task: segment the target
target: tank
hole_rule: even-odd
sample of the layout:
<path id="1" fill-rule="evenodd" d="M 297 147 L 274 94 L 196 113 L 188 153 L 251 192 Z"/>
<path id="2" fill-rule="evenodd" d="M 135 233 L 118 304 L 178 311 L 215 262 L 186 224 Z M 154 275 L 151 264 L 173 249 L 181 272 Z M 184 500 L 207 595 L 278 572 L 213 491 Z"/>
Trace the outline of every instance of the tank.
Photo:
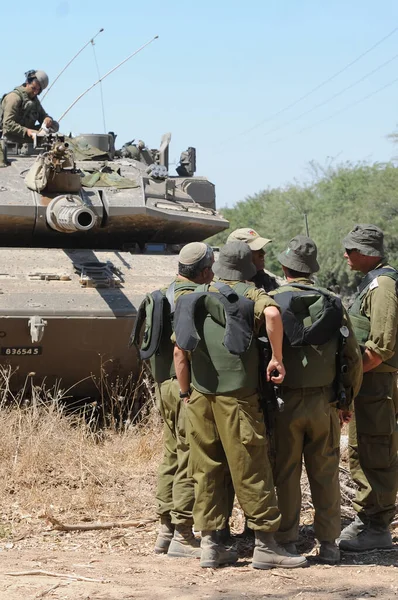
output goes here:
<path id="1" fill-rule="evenodd" d="M 129 142 L 116 152 L 114 133 L 104 134 L 83 134 L 76 137 L 38 134 L 34 143 L 21 146 L 4 142 L 9 166 L 0 170 L 0 240 L 1 250 L 0 285 L 0 346 L 1 364 L 13 370 L 12 387 L 18 389 L 31 383 L 39 385 L 44 381 L 48 387 L 57 384 L 74 397 L 97 397 L 105 381 L 108 387 L 139 374 L 140 365 L 134 349 L 127 346 L 140 302 L 146 293 L 169 283 L 177 271 L 177 253 L 185 243 L 202 240 L 228 227 L 228 223 L 216 211 L 214 185 L 204 177 L 195 176 L 196 156 L 194 147 L 182 153 L 176 175 L 169 175 L 169 134 L 163 135 L 159 149 L 150 149 L 140 140 Z"/>

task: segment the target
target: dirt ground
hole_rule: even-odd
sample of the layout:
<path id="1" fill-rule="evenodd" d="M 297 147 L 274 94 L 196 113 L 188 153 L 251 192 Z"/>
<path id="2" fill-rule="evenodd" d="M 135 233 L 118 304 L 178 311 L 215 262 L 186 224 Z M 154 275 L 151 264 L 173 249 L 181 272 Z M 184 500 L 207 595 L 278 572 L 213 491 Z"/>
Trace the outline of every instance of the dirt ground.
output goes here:
<path id="1" fill-rule="evenodd" d="M 308 556 L 310 568 L 290 570 L 255 571 L 251 566 L 253 539 L 241 536 L 245 519 L 239 506 L 234 507 L 232 526 L 239 553 L 237 566 L 211 570 L 200 568 L 198 559 L 175 559 L 152 554 L 157 528 L 155 513 L 156 474 L 162 447 L 161 424 L 152 410 L 147 426 L 129 428 L 125 433 L 105 432 L 99 437 L 52 409 L 22 409 L 0 411 L 0 600 L 121 600 L 139 598 L 162 600 L 182 600 L 195 599 L 212 600 L 249 598 L 255 600 L 268 598 L 283 599 L 317 600 L 338 598 L 358 600 L 365 598 L 398 599 L 398 522 L 395 521 L 394 550 L 343 556 L 342 564 L 334 567 L 317 564 L 312 527 L 313 511 L 308 483 L 304 475 L 302 483 L 302 521 L 299 550 Z M 342 438 L 342 462 L 340 469 L 343 518 L 353 517 L 351 499 L 355 493 L 346 463 L 346 434 Z M 59 531 L 55 529 L 54 518 L 66 525 L 135 521 L 132 526 L 100 530 Z"/>
<path id="2" fill-rule="evenodd" d="M 165 556 L 155 556 L 152 552 L 157 526 L 155 522 L 147 523 L 143 527 L 81 532 L 59 532 L 43 521 L 27 516 L 18 527 L 20 533 L 11 541 L 0 543 L 0 600 L 26 600 L 42 598 L 64 600 L 124 600 L 136 598 L 174 600 L 202 599 L 213 600 L 247 598 L 258 600 L 268 598 L 298 598 L 308 600 L 340 598 L 358 600 L 363 598 L 398 599 L 398 540 L 395 536 L 395 550 L 352 555 L 345 554 L 341 565 L 334 567 L 317 564 L 309 527 L 303 529 L 304 541 L 300 549 L 305 550 L 310 562 L 310 568 L 293 570 L 281 569 L 269 571 L 257 571 L 251 568 L 251 542 L 249 538 L 237 537 L 240 559 L 236 566 L 212 570 L 201 570 L 198 559 L 172 559 Z M 35 574 L 38 570 L 64 576 L 56 578 L 48 574 Z"/>

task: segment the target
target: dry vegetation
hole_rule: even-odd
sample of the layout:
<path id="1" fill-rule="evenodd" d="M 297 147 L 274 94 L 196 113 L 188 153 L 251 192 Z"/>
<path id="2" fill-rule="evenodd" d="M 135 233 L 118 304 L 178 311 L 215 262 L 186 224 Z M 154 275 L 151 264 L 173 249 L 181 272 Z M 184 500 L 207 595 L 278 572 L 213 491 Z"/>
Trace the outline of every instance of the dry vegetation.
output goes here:
<path id="1" fill-rule="evenodd" d="M 8 385 L 4 385 L 0 397 L 0 477 L 3 484 L 0 489 L 0 506 L 2 510 L 2 521 L 0 537 L 12 538 L 20 534 L 20 526 L 25 519 L 31 523 L 47 511 L 68 519 L 125 519 L 134 515 L 138 517 L 153 517 L 154 497 L 154 482 L 161 446 L 161 427 L 156 411 L 147 410 L 147 405 L 139 407 L 143 418 L 134 426 L 129 420 L 121 427 L 121 420 L 114 412 L 108 428 L 100 430 L 93 429 L 92 406 L 70 412 L 65 406 L 61 390 L 46 390 L 44 386 L 32 389 L 29 395 L 22 391 L 17 395 L 11 394 Z M 3 372 L 1 376 L 2 382 L 7 381 L 7 373 Z"/>

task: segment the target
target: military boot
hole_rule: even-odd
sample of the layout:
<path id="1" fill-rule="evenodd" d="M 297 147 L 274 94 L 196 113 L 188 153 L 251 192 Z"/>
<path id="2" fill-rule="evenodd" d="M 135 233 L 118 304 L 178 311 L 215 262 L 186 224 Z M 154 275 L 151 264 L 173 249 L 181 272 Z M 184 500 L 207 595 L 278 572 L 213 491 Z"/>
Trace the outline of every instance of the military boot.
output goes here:
<path id="1" fill-rule="evenodd" d="M 360 552 L 378 549 L 388 549 L 393 547 L 391 532 L 387 529 L 385 529 L 368 526 L 360 532 L 357 536 L 350 539 L 341 539 L 339 546 L 342 551 Z"/>
<path id="2" fill-rule="evenodd" d="M 323 563 L 334 565 L 339 563 L 341 558 L 340 556 L 340 552 L 339 548 L 335 542 L 321 541 L 320 543 L 320 547 L 318 556 L 318 560 Z"/>
<path id="3" fill-rule="evenodd" d="M 341 540 L 349 540 L 354 538 L 362 531 L 366 528 L 365 522 L 357 515 L 354 520 L 346 527 L 342 531 L 337 541 L 339 545 Z"/>
<path id="4" fill-rule="evenodd" d="M 278 545 L 274 538 L 273 533 L 255 530 L 255 545 L 252 566 L 257 569 L 269 569 L 278 567 L 283 568 L 290 568 L 305 567 L 309 565 L 305 557 L 291 554 L 282 547 Z"/>
<path id="5" fill-rule="evenodd" d="M 278 544 L 286 551 L 290 554 L 294 555 L 298 555 L 298 553 L 296 545 L 294 542 L 289 542 L 283 543 L 279 542 Z"/>
<path id="6" fill-rule="evenodd" d="M 237 552 L 233 547 L 227 548 L 220 542 L 216 531 L 202 531 L 201 548 L 201 557 L 200 566 L 203 568 L 216 568 L 223 565 L 236 563 L 238 557 Z"/>
<path id="7" fill-rule="evenodd" d="M 191 525 L 175 525 L 174 535 L 172 539 L 167 553 L 168 557 L 181 558 L 198 558 L 201 556 L 200 541 L 194 536 Z"/>
<path id="8" fill-rule="evenodd" d="M 155 543 L 154 552 L 157 554 L 166 554 L 173 538 L 174 532 L 174 526 L 171 522 L 170 517 L 161 517 L 160 521 L 160 525 L 158 535 Z"/>

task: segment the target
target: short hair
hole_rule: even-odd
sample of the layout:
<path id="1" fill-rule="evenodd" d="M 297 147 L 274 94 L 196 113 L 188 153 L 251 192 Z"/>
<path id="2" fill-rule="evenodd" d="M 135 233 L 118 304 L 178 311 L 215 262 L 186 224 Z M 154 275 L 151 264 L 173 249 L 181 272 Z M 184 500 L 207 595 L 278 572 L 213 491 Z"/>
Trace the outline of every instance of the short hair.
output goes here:
<path id="1" fill-rule="evenodd" d="M 178 274 L 190 280 L 192 280 L 199 276 L 202 271 L 206 268 L 212 267 L 214 255 L 213 249 L 208 244 L 206 253 L 200 260 L 195 263 L 188 265 L 178 263 Z"/>
<path id="2" fill-rule="evenodd" d="M 306 277 L 308 278 L 312 276 L 312 273 L 310 272 L 302 272 L 294 270 L 284 266 L 284 269 L 286 273 L 289 277 L 296 278 L 301 278 Z"/>

